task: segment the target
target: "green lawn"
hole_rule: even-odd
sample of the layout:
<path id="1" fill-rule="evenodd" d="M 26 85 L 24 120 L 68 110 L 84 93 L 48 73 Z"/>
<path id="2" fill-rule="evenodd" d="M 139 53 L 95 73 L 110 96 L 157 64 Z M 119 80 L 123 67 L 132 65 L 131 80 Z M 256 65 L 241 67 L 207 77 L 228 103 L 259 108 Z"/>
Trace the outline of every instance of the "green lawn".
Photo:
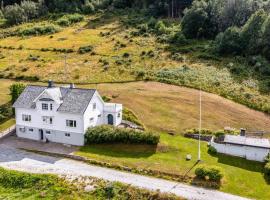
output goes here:
<path id="1" fill-rule="evenodd" d="M 83 147 L 75 154 L 102 161 L 133 167 L 144 168 L 179 174 L 183 175 L 193 166 L 197 159 L 198 141 L 192 139 L 188 139 L 181 136 L 171 136 L 167 134 L 161 134 L 161 142 L 157 147 L 144 145 L 126 145 L 122 144 L 108 145 L 94 145 Z M 222 155 L 216 156 L 212 156 L 207 153 L 207 142 L 202 142 L 202 159 L 204 164 L 211 165 L 215 165 L 219 166 L 224 170 L 225 176 L 221 187 L 221 191 L 227 192 L 251 198 L 262 199 L 268 199 L 270 195 L 270 185 L 267 184 L 262 173 L 263 164 L 258 162 L 248 161 L 244 159 Z M 192 161 L 186 161 L 185 158 L 187 154 L 192 154 Z M 194 176 L 194 167 L 189 174 L 190 176 Z"/>
<path id="2" fill-rule="evenodd" d="M 10 119 L 4 122 L 5 123 L 0 124 L 0 132 L 5 130 L 9 128 L 10 127 L 15 124 L 15 119 Z"/>

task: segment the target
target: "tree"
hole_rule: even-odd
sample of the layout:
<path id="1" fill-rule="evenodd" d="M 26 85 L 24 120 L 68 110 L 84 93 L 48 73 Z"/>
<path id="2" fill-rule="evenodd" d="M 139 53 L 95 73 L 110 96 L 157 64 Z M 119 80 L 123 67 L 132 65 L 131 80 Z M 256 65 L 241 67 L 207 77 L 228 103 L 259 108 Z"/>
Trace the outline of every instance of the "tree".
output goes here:
<path id="1" fill-rule="evenodd" d="M 269 61 L 270 59 L 270 16 L 268 16 L 267 20 L 265 22 L 263 32 L 262 42 L 263 50 L 263 54 Z"/>
<path id="2" fill-rule="evenodd" d="M 242 52 L 242 48 L 240 34 L 240 29 L 236 27 L 230 27 L 223 33 L 218 34 L 215 41 L 215 44 L 218 52 L 222 54 L 241 54 Z"/>
<path id="3" fill-rule="evenodd" d="M 11 101 L 13 103 L 14 103 L 23 91 L 25 89 L 25 85 L 20 83 L 15 83 L 11 85 L 9 89 L 10 89 Z"/>
<path id="4" fill-rule="evenodd" d="M 7 23 L 12 25 L 13 24 L 18 24 L 24 22 L 26 20 L 26 16 L 23 9 L 17 4 L 13 4 L 15 5 L 10 5 L 5 7 L 4 12 L 4 16 L 7 21 Z"/>
<path id="5" fill-rule="evenodd" d="M 36 18 L 39 14 L 38 8 L 39 10 L 37 3 L 34 2 L 29 0 L 25 0 L 21 2 L 21 7 L 24 11 L 25 16 L 26 20 L 27 21 L 31 19 Z"/>
<path id="6" fill-rule="evenodd" d="M 240 35 L 244 50 L 245 48 L 247 53 L 248 54 L 256 54 L 260 53 L 262 44 L 263 25 L 266 20 L 267 16 L 266 12 L 261 9 L 254 13 L 243 27 L 242 30 L 241 35 Z"/>

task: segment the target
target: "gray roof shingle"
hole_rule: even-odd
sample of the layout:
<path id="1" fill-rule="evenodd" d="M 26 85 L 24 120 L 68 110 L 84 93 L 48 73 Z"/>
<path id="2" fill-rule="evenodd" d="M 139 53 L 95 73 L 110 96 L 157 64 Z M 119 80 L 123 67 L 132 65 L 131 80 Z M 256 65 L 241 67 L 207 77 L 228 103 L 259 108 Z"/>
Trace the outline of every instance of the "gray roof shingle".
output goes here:
<path id="1" fill-rule="evenodd" d="M 58 109 L 59 112 L 65 112 L 75 114 L 83 114 L 85 111 L 96 90 L 94 89 L 88 89 L 72 88 L 60 87 L 62 98 L 63 103 L 61 103 Z M 13 105 L 13 107 L 18 108 L 22 108 L 31 109 L 35 108 L 35 104 L 34 100 L 45 90 L 48 88 L 44 86 L 36 86 L 30 85 L 25 88 L 25 89 Z"/>

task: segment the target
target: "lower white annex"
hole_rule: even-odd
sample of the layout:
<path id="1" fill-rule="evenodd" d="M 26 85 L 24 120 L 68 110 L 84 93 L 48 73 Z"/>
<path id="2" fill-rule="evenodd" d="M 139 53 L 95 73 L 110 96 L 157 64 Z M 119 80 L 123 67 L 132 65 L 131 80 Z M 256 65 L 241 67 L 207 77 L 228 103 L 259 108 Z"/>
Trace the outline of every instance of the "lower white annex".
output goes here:
<path id="1" fill-rule="evenodd" d="M 97 90 L 93 89 L 87 89 L 75 88 L 73 84 L 68 87 L 55 87 L 53 82 L 49 81 L 48 86 L 38 86 L 30 85 L 26 87 L 13 106 L 15 108 L 16 128 L 16 133 L 18 137 L 47 142 L 53 142 L 80 146 L 84 146 L 84 135 L 89 127 L 94 127 L 100 125 L 109 124 L 117 127 L 122 122 L 122 104 L 109 103 L 105 103 L 102 99 Z"/>

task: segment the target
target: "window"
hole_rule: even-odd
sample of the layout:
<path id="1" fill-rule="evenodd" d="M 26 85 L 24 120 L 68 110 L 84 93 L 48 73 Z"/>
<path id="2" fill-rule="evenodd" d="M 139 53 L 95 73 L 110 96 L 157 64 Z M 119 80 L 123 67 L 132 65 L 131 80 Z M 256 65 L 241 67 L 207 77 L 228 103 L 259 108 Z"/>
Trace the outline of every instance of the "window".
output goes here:
<path id="1" fill-rule="evenodd" d="M 69 127 L 76 127 L 76 120 L 66 120 L 66 126 Z"/>
<path id="2" fill-rule="evenodd" d="M 95 118 L 90 118 L 90 122 L 92 122 L 94 119 Z"/>
<path id="3" fill-rule="evenodd" d="M 46 135 L 47 133 L 48 135 L 52 133 L 50 131 L 46 131 Z"/>
<path id="4" fill-rule="evenodd" d="M 28 129 L 30 130 L 28 131 L 33 132 L 33 129 L 31 128 Z"/>
<path id="5" fill-rule="evenodd" d="M 43 116 L 42 119 L 45 125 L 46 124 L 53 124 L 53 117 L 45 116 Z"/>
<path id="6" fill-rule="evenodd" d="M 30 122 L 31 120 L 31 115 L 27 115 L 23 114 L 22 116 L 22 120 L 25 121 Z"/>
<path id="7" fill-rule="evenodd" d="M 101 117 L 101 114 L 99 114 L 98 117 Z"/>
<path id="8" fill-rule="evenodd" d="M 48 110 L 48 104 L 44 103 L 42 103 L 42 110 Z"/>
<path id="9" fill-rule="evenodd" d="M 96 103 L 93 103 L 93 110 L 97 109 L 96 108 Z"/>
<path id="10" fill-rule="evenodd" d="M 120 118 L 121 117 L 121 113 L 118 113 L 117 117 Z"/>
<path id="11" fill-rule="evenodd" d="M 70 137 L 70 133 L 65 133 L 66 138 L 67 137 Z"/>
<path id="12" fill-rule="evenodd" d="M 50 104 L 50 110 L 53 110 L 53 104 Z"/>
<path id="13" fill-rule="evenodd" d="M 25 132 L 25 127 L 22 127 L 20 128 L 19 129 L 20 132 Z"/>

